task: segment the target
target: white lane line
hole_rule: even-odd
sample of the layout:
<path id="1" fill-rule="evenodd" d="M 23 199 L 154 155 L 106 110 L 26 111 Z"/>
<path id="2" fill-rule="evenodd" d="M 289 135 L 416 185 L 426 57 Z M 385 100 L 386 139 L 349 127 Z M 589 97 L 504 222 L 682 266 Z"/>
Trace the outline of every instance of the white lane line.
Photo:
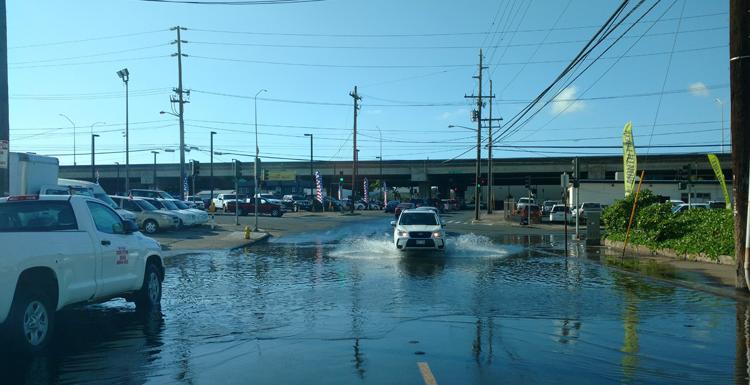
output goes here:
<path id="1" fill-rule="evenodd" d="M 425 362 L 417 362 L 418 366 L 424 381 L 426 385 L 437 385 L 437 384 L 436 380 L 431 371 L 428 364 Z"/>

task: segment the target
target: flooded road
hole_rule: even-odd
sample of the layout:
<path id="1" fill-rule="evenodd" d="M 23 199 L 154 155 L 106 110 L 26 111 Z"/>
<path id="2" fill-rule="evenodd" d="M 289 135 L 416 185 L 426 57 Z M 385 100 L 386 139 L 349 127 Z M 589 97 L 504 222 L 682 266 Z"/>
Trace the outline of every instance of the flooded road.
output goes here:
<path id="1" fill-rule="evenodd" d="M 439 384 L 486 384 L 747 383 L 747 306 L 729 299 L 610 269 L 582 258 L 564 258 L 518 244 L 471 234 L 450 234 L 445 253 L 414 255 L 399 254 L 390 242 L 390 227 L 384 219 L 330 231 L 282 238 L 241 252 L 196 254 L 168 259 L 162 311 L 157 314 L 138 314 L 132 305 L 120 301 L 64 311 L 58 318 L 56 341 L 49 354 L 30 359 L 2 356 L 0 383 L 58 384 L 101 383 L 134 384 L 425 384 L 417 363 L 426 362 Z"/>

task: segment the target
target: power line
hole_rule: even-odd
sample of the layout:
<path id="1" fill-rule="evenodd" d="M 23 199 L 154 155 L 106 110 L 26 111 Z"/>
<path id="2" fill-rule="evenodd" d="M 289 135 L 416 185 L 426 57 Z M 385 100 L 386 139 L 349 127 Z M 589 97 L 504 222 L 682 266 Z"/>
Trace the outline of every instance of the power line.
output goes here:
<path id="1" fill-rule="evenodd" d="M 38 43 L 15 46 L 8 47 L 8 49 L 16 49 L 33 48 L 49 46 L 62 45 L 81 43 L 93 41 L 97 41 L 137 36 L 156 33 L 161 32 L 165 32 L 169 29 L 159 29 L 155 30 L 123 34 L 111 35 L 98 37 L 63 41 L 52 42 L 44 43 Z"/>
<path id="2" fill-rule="evenodd" d="M 23 65 L 36 63 L 40 63 L 62 61 L 81 59 L 95 57 L 105 56 L 119 54 L 129 52 L 145 50 L 167 46 L 171 45 L 167 43 L 165 44 L 159 44 L 125 49 L 94 54 L 84 55 L 78 56 L 57 58 L 43 59 L 36 59 L 31 61 L 17 62 L 8 63 L 8 65 Z"/>
<path id="3" fill-rule="evenodd" d="M 223 34 L 236 34 L 266 36 L 283 36 L 313 38 L 325 37 L 334 38 L 393 38 L 416 37 L 435 37 L 458 36 L 479 36 L 488 35 L 487 31 L 440 32 L 434 33 L 399 33 L 377 34 L 345 34 L 300 32 L 296 33 L 284 32 L 241 31 L 233 30 L 226 30 L 195 28 L 191 28 L 190 31 Z M 557 27 L 552 30 L 559 31 L 600 28 L 600 25 L 582 25 L 578 26 Z M 726 16 L 728 12 L 718 12 L 694 15 L 683 19 L 702 19 L 715 16 Z M 534 29 L 526 29 L 518 30 L 519 33 L 546 32 L 548 28 L 538 28 Z M 678 18 L 664 18 L 661 22 L 676 20 Z M 494 35 L 500 32 L 490 32 Z"/>
<path id="4" fill-rule="evenodd" d="M 28 69 L 39 68 L 60 67 L 67 66 L 88 65 L 92 64 L 115 63 L 121 63 L 124 61 L 130 62 L 134 61 L 151 60 L 156 59 L 169 58 L 171 55 L 157 55 L 155 56 L 150 56 L 130 58 L 125 58 L 105 60 L 68 63 L 45 64 L 35 65 L 19 65 L 9 66 L 9 68 L 16 69 Z"/>
<path id="5" fill-rule="evenodd" d="M 285 4 L 308 3 L 326 1 L 324 0 L 263 0 L 241 1 L 216 1 L 194 0 L 137 0 L 144 2 L 170 3 L 175 4 L 209 5 L 228 5 L 232 6 L 255 5 L 272 5 Z"/>

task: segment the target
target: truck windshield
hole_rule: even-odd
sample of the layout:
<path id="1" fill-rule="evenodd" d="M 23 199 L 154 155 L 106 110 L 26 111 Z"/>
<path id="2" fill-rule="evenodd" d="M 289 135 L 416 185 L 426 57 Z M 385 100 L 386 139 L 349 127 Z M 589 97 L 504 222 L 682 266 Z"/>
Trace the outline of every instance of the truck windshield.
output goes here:
<path id="1" fill-rule="evenodd" d="M 400 220 L 400 225 L 437 225 L 436 215 L 432 213 L 406 213 L 401 215 Z"/>
<path id="2" fill-rule="evenodd" d="M 69 230 L 77 230 L 77 225 L 75 215 L 68 201 L 26 201 L 24 202 L 8 202 L 0 204 L 0 232 L 31 232 L 46 231 Z"/>

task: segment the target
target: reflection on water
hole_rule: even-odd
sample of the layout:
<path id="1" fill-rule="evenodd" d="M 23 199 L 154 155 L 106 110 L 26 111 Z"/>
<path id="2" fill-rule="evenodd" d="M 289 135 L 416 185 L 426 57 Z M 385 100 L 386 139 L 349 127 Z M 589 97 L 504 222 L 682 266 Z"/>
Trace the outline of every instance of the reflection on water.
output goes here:
<path id="1" fill-rule="evenodd" d="M 402 254 L 393 248 L 384 230 L 371 227 L 354 231 L 358 235 L 327 242 L 316 236 L 290 242 L 280 241 L 234 253 L 216 253 L 177 257 L 168 261 L 162 312 L 145 318 L 121 301 L 72 310 L 60 317 L 58 342 L 50 354 L 31 360 L 5 359 L 0 369 L 12 383 L 178 383 L 341 384 L 419 383 L 416 361 L 428 361 L 439 383 L 476 384 L 513 383 L 728 383 L 747 383 L 747 342 L 750 318 L 746 304 L 616 271 L 581 259 L 552 256 L 514 245 L 494 244 L 486 238 L 469 235 L 449 237 L 449 248 L 443 253 Z"/>

